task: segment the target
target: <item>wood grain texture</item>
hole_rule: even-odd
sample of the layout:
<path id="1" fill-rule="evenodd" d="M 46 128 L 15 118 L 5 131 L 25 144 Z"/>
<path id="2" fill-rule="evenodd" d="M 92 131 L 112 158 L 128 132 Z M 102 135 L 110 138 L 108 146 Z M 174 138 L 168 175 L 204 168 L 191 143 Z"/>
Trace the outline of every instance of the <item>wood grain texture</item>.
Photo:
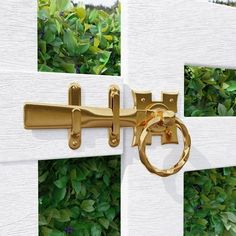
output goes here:
<path id="1" fill-rule="evenodd" d="M 37 0 L 33 1 L 29 0 L 9 0 L 7 1 L 3 1 L 0 10 L 0 36 L 0 70 L 21 71 L 37 71 Z"/>
<path id="2" fill-rule="evenodd" d="M 82 143 L 80 148 L 76 150 L 70 149 L 68 145 L 68 129 L 46 130 L 25 130 L 23 124 L 23 107 L 26 102 L 55 104 L 64 105 L 68 104 L 68 88 L 71 82 L 75 82 L 79 83 L 81 87 L 81 93 L 82 105 L 104 107 L 108 107 L 108 98 L 109 86 L 116 83 L 122 90 L 122 83 L 121 78 L 105 76 L 99 79 L 95 76 L 83 75 L 76 75 L 52 73 L 7 73 L 1 73 L 0 89 L 2 92 L 0 96 L 1 104 L 1 113 L 0 122 L 2 126 L 0 133 L 0 162 L 9 161 L 34 160 L 67 158 L 72 157 L 83 157 L 101 155 L 122 154 L 122 141 L 117 148 L 110 147 L 108 143 L 108 129 L 82 129 Z"/>
<path id="3" fill-rule="evenodd" d="M 52 74 L 37 74 L 37 1 L 27 0 L 8 0 L 1 3 L 0 14 L 0 84 L 0 120 L 1 124 L 0 137 L 0 236 L 38 236 L 38 178 L 37 159 L 60 158 L 67 157 L 117 154 L 122 152 L 122 145 L 115 149 L 108 147 L 108 130 L 90 130 L 83 131 L 83 147 L 79 150 L 72 152 L 67 146 L 67 131 L 50 131 L 36 132 L 26 131 L 23 129 L 22 112 L 23 104 L 26 100 L 31 101 L 59 103 L 67 104 L 67 89 L 70 82 L 78 81 L 82 86 L 82 93 L 83 104 L 104 106 L 108 105 L 108 87 L 112 82 L 121 85 L 121 78 L 114 78 L 96 76 Z M 19 160 L 30 160 L 36 161 L 19 162 Z M 3 71 L 9 71 L 4 74 Z"/>
<path id="4" fill-rule="evenodd" d="M 179 117 L 184 120 L 190 131 L 193 143 L 190 160 L 184 170 L 189 170 L 236 165 L 234 144 L 236 140 L 233 130 L 236 124 L 235 118 L 183 118 L 183 64 L 198 64 L 236 68 L 236 42 L 234 36 L 236 32 L 236 10 L 228 7 L 188 0 L 168 0 L 162 1 L 150 0 L 146 2 L 139 0 L 128 0 L 123 2 L 122 25 L 122 77 L 126 79 L 125 98 L 125 107 L 133 106 L 129 87 L 138 90 L 153 90 L 155 99 L 159 98 L 160 91 L 180 91 L 179 110 Z M 165 179 L 149 174 L 139 160 L 137 149 L 130 147 L 132 131 L 126 129 L 124 137 L 124 153 L 122 161 L 122 236 L 179 236 L 183 234 L 183 171 L 177 175 Z M 37 56 L 36 1 L 28 0 L 8 0 L 1 3 L 0 16 L 0 70 L 10 70 L 16 73 L 0 73 L 1 108 L 7 112 L 10 108 L 5 106 L 10 84 L 17 85 L 10 88 L 17 94 L 11 97 L 11 112 L 18 110 L 15 104 L 20 102 L 16 95 L 20 94 L 21 104 L 27 100 L 67 103 L 67 86 L 74 77 L 78 81 L 84 77 L 58 74 L 57 76 L 44 74 L 41 82 L 53 77 L 56 85 L 63 83 L 64 87 L 60 89 L 60 97 L 56 92 L 49 95 L 49 91 L 56 88 L 52 84 L 42 91 L 39 78 L 43 75 L 30 73 L 34 78 L 28 76 L 20 77 L 24 74 L 18 71 L 37 71 Z M 38 223 L 37 218 L 37 161 L 0 163 L 0 236 L 37 236 Z M 55 158 L 56 151 L 44 152 L 49 145 L 61 144 L 63 156 L 71 157 L 70 151 L 66 152 L 64 148 L 67 144 L 67 133 L 58 131 L 53 134 L 45 132 L 48 143 L 43 136 L 36 132 L 28 133 L 29 137 L 25 140 L 11 131 L 10 133 L 3 125 L 5 132 L 0 131 L 0 158 L 6 160 L 23 158 L 22 152 L 26 154 L 26 160 L 32 157 L 36 159 L 32 152 L 41 158 Z M 158 139 L 155 139 L 153 144 L 148 150 L 151 160 L 155 163 L 165 167 L 176 161 L 181 151 L 181 146 L 171 145 L 161 147 Z M 92 79 L 88 83 L 103 90 L 104 97 L 97 96 L 104 106 L 106 101 L 107 87 L 100 87 L 101 80 L 91 83 Z M 31 146 L 30 153 L 26 153 L 23 143 L 32 138 L 38 141 L 35 147 Z M 107 142 L 107 132 L 102 130 L 99 136 L 104 137 L 106 141 L 101 144 L 97 138 L 94 145 L 105 149 Z M 93 105 L 86 97 L 93 88 L 89 87 L 84 94 L 85 104 Z M 13 122 L 16 118 L 9 117 L 6 125 L 15 126 Z M 9 142 L 7 147 L 1 143 L 6 143 L 6 137 L 14 137 L 13 142 Z M 1 124 L 5 119 L 1 110 L 0 117 Z M 33 91 L 30 95 L 27 91 L 29 86 Z M 91 148 L 90 156 L 97 153 Z M 23 129 L 18 127 L 17 131 L 21 133 Z M 25 83 L 28 78 L 29 84 L 25 87 Z M 33 89 L 32 85 L 37 85 L 37 89 Z M 51 136 L 59 138 L 53 141 Z M 40 93 L 40 97 L 35 95 Z M 107 154 L 112 154 L 107 150 Z"/>
<path id="5" fill-rule="evenodd" d="M 38 235 L 38 175 L 37 162 L 13 162 L 9 163 L 0 163 L 0 236 L 25 236 Z M 17 153 L 21 151 L 19 150 L 14 154 L 17 158 Z"/>
<path id="6" fill-rule="evenodd" d="M 18 162 L 0 163 L 0 236 L 38 236 L 38 176 L 37 161 L 31 162 Z M 0 15 L 0 71 L 9 70 L 17 73 L 20 71 L 37 71 L 37 1 L 25 0 L 9 0 L 1 2 Z M 20 149 L 14 149 L 15 141 L 12 145 L 7 147 L 10 153 L 14 152 L 15 160 L 24 147 Z M 1 86 L 0 93 L 1 98 L 4 93 L 4 100 L 11 98 L 5 91 L 5 88 Z M 9 134 L 7 131 L 0 139 L 0 146 Z M 5 156 L 0 155 L 0 160 L 8 156 L 8 151 Z M 24 88 L 24 85 L 18 80 L 18 85 Z M 0 121 L 4 119 L 0 111 Z M 1 79 L 0 81 L 4 82 L 2 77 L 0 72 Z M 9 78 L 9 85 L 11 82 L 11 78 Z M 0 105 L 2 107 L 2 99 Z"/>
<path id="7" fill-rule="evenodd" d="M 124 224 L 122 228 L 122 235 L 141 236 L 145 235 L 154 236 L 183 236 L 183 171 L 236 165 L 236 134 L 234 130 L 236 126 L 236 118 L 187 118 L 183 117 L 184 64 L 228 67 L 229 68 L 236 68 L 236 43 L 235 39 L 236 27 L 234 23 L 236 19 L 236 9 L 220 5 L 189 0 L 180 0 L 174 1 L 170 0 L 162 1 L 151 0 L 147 2 L 140 0 L 128 0 L 123 11 L 127 25 L 125 29 L 125 43 L 123 56 L 128 63 L 123 64 L 123 75 L 127 85 L 125 89 L 129 90 L 128 86 L 137 90 L 152 90 L 155 99 L 159 99 L 161 91 L 170 92 L 179 91 L 178 115 L 184 122 L 189 129 L 192 139 L 192 149 L 189 162 L 179 174 L 168 178 L 161 178 L 149 173 L 141 163 L 139 159 L 137 150 L 129 148 L 129 142 L 125 142 L 123 161 L 124 159 L 123 194 Z M 182 145 L 169 145 L 161 147 L 157 137 L 152 146 L 148 150 L 151 161 L 161 167 L 166 167 L 174 163 L 180 156 Z M 127 129 L 124 133 L 125 140 L 130 140 L 132 132 Z M 131 100 L 129 92 L 125 91 L 126 107 Z"/>
<path id="8" fill-rule="evenodd" d="M 108 92 L 110 84 L 115 84 L 119 85 L 122 95 L 122 82 L 120 78 L 106 76 L 103 78 L 94 76 L 61 74 L 54 74 L 30 72 L 1 72 L 0 89 L 0 107 L 1 111 L 0 120 L 1 125 L 0 134 L 0 235 L 19 236 L 38 236 L 38 177 L 37 160 L 44 159 L 55 159 L 77 157 L 83 157 L 118 154 L 122 154 L 122 133 L 121 136 L 121 144 L 116 148 L 111 148 L 108 143 L 108 129 L 87 129 L 82 131 L 82 144 L 80 149 L 73 151 L 68 147 L 68 130 L 25 130 L 23 127 L 23 106 L 25 102 L 41 102 L 61 104 L 67 104 L 68 85 L 72 82 L 76 82 L 80 84 L 82 89 L 82 105 L 108 107 Z M 36 160 L 29 162 L 24 162 L 27 160 Z"/>

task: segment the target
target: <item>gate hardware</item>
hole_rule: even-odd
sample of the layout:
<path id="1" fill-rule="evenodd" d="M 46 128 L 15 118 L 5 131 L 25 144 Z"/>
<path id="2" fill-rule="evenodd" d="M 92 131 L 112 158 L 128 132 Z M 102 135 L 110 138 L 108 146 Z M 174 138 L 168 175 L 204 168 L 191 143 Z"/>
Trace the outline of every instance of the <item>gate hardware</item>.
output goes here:
<path id="1" fill-rule="evenodd" d="M 133 92 L 134 105 L 134 109 L 120 109 L 120 93 L 119 88 L 115 85 L 111 86 L 109 92 L 109 107 L 105 108 L 81 106 L 81 88 L 77 83 L 72 83 L 69 89 L 69 98 L 68 105 L 54 105 L 27 103 L 24 107 L 24 123 L 25 129 L 69 129 L 69 145 L 71 149 L 78 149 L 81 144 L 81 128 L 109 128 L 109 144 L 112 148 L 118 146 L 120 142 L 120 127 L 133 127 L 133 137 L 132 146 L 138 146 L 140 158 L 142 162 L 149 171 L 163 177 L 177 173 L 184 165 L 187 161 L 189 156 L 191 141 L 188 131 L 182 121 L 175 117 L 177 110 L 177 100 L 178 94 L 172 93 L 162 93 L 162 101 L 152 101 L 152 93 L 148 92 Z M 178 144 L 177 127 L 183 134 L 184 147 L 182 155 L 178 163 L 169 169 L 159 169 L 155 167 L 150 163 L 146 154 L 146 145 L 151 145 L 152 137 L 156 135 L 161 136 L 161 144 Z"/>

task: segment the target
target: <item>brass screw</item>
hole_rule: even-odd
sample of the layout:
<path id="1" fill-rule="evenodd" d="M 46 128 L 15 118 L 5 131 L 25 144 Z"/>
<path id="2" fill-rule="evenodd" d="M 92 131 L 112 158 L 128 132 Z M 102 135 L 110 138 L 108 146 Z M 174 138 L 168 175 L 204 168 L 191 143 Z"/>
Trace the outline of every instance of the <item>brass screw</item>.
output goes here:
<path id="1" fill-rule="evenodd" d="M 141 98 L 141 102 L 145 102 L 145 98 Z"/>
<path id="2" fill-rule="evenodd" d="M 114 145 L 117 141 L 117 140 L 116 138 L 112 139 L 111 143 L 112 142 Z"/>
<path id="3" fill-rule="evenodd" d="M 168 101 L 172 103 L 174 102 L 174 99 L 172 98 Z"/>
<path id="4" fill-rule="evenodd" d="M 113 98 L 114 96 L 119 94 L 116 88 L 115 87 L 111 87 L 111 94 L 110 94 Z"/>
<path id="5" fill-rule="evenodd" d="M 72 143 L 73 146 L 76 146 L 78 143 L 75 139 Z"/>
<path id="6" fill-rule="evenodd" d="M 172 131 L 170 130 L 166 130 L 166 135 L 170 138 L 172 135 Z"/>
<path id="7" fill-rule="evenodd" d="M 74 86 L 73 84 L 72 89 L 75 90 L 76 88 L 75 84 Z"/>

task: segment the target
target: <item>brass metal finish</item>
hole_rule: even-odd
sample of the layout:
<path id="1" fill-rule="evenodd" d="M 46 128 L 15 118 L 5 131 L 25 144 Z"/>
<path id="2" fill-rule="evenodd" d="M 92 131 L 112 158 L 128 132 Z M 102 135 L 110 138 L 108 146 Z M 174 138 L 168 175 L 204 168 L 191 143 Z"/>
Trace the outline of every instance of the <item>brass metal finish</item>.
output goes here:
<path id="1" fill-rule="evenodd" d="M 81 110 L 79 109 L 75 109 L 73 110 L 72 111 L 72 127 L 69 131 L 69 145 L 71 149 L 76 149 L 80 147 L 81 143 Z M 75 83 L 72 83 L 69 89 L 68 98 L 68 104 L 70 105 L 81 106 L 81 89 L 79 85 Z"/>
<path id="2" fill-rule="evenodd" d="M 159 123 L 161 121 L 160 117 L 156 117 L 149 121 L 147 125 L 144 129 L 140 138 L 139 153 L 141 162 L 143 163 L 150 172 L 156 174 L 160 176 L 165 177 L 172 175 L 176 173 L 184 166 L 187 161 L 189 157 L 190 150 L 191 144 L 191 139 L 190 137 L 187 129 L 183 122 L 177 118 L 175 118 L 175 125 L 179 128 L 183 135 L 184 145 L 183 153 L 182 154 L 180 159 L 177 164 L 176 164 L 172 167 L 168 169 L 159 169 L 154 166 L 150 163 L 146 154 L 146 139 L 149 134 L 153 132 L 152 127 Z M 168 137 L 168 124 L 166 127 L 164 124 L 164 129 L 160 132 L 164 132 Z"/>
<path id="3" fill-rule="evenodd" d="M 73 83 L 69 89 L 69 105 L 55 105 L 27 103 L 24 107 L 24 124 L 26 129 L 69 129 L 69 145 L 71 149 L 76 149 L 80 147 L 81 143 L 81 128 L 109 128 L 109 144 L 112 148 L 118 146 L 120 142 L 120 127 L 133 127 L 133 146 L 139 146 L 140 159 L 149 171 L 158 175 L 163 176 L 171 175 L 179 171 L 186 162 L 189 156 L 191 141 L 187 130 L 183 123 L 175 116 L 177 109 L 177 94 L 163 93 L 161 101 L 152 101 L 152 94 L 149 92 L 145 93 L 133 92 L 134 104 L 134 109 L 120 109 L 120 93 L 119 88 L 115 85 L 111 85 L 109 92 L 109 108 L 104 108 L 81 106 L 81 90 L 79 84 Z M 183 133 L 184 139 L 184 150 L 180 161 L 173 167 L 168 170 L 160 170 L 151 165 L 146 155 L 146 145 L 150 145 L 152 140 L 152 136 L 157 135 L 161 136 L 161 144 L 167 144 L 171 143 L 178 144 L 177 132 L 177 128 Z"/>
<path id="4" fill-rule="evenodd" d="M 112 111 L 113 115 L 112 127 L 110 128 L 109 129 L 109 142 L 110 146 L 115 147 L 119 145 L 120 141 L 120 101 L 120 94 L 118 86 L 112 85 L 109 92 L 109 107 Z"/>

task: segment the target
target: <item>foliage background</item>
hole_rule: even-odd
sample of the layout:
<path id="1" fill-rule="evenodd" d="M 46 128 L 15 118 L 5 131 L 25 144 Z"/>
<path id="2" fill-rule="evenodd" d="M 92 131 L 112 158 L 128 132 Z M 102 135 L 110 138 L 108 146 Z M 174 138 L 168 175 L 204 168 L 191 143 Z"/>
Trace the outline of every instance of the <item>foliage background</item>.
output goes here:
<path id="1" fill-rule="evenodd" d="M 236 100 L 236 70 L 216 68 L 203 67 L 193 66 L 185 66 L 185 91 L 184 108 L 185 116 L 232 116 L 236 115 L 236 106 L 235 108 Z"/>
<path id="2" fill-rule="evenodd" d="M 226 168 L 214 169 L 198 171 L 186 172 L 184 178 L 184 230 L 185 236 L 236 236 L 236 167 L 232 167 L 230 168 Z"/>
<path id="3" fill-rule="evenodd" d="M 208 0 L 211 1 L 214 3 L 225 5 L 236 7 L 236 3 L 235 0 L 223 0 L 225 1 L 219 0 Z"/>
<path id="4" fill-rule="evenodd" d="M 64 236 L 68 235 L 73 236 L 120 236 L 120 156 L 109 156 L 107 157 L 97 157 L 59 160 L 39 161 L 39 236 Z"/>
<path id="5" fill-rule="evenodd" d="M 38 0 L 38 67 L 39 71 L 54 72 L 61 72 L 103 75 L 120 75 L 120 12 L 120 4 L 117 2 L 112 8 L 85 6 L 82 4 L 75 4 L 68 0 Z"/>

